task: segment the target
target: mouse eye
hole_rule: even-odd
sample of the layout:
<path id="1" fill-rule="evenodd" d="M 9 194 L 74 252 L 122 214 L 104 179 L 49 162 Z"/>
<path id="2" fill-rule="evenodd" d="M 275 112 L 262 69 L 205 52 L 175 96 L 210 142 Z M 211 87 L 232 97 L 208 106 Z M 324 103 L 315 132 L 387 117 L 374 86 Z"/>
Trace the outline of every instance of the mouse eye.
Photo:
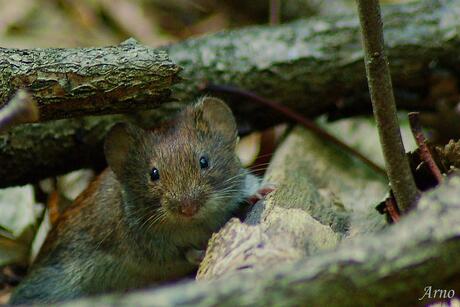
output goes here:
<path id="1" fill-rule="evenodd" d="M 150 173 L 150 177 L 152 181 L 156 181 L 160 179 L 159 170 L 156 168 L 152 168 L 151 172 Z"/>
<path id="2" fill-rule="evenodd" d="M 209 163 L 207 158 L 203 156 L 199 159 L 200 167 L 201 169 L 205 169 L 209 167 Z"/>

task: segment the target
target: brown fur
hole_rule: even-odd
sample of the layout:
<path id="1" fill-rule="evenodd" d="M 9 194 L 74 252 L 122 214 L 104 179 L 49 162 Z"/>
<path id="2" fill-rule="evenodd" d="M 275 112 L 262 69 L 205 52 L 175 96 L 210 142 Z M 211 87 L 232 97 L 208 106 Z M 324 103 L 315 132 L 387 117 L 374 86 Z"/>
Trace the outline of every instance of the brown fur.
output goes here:
<path id="1" fill-rule="evenodd" d="M 241 201 L 251 194 L 254 188 L 247 186 L 249 175 L 241 166 L 234 152 L 237 137 L 235 122 L 230 110 L 222 101 L 212 98 L 205 98 L 196 105 L 187 108 L 172 122 L 152 131 L 145 131 L 131 125 L 116 125 L 107 136 L 105 148 L 106 156 L 109 166 L 75 201 L 73 205 L 64 212 L 49 235 L 27 277 L 16 290 L 12 298 L 11 303 L 51 302 L 110 291 L 143 287 L 156 282 L 173 279 L 187 274 L 195 270 L 195 264 L 189 263 L 185 256 L 188 250 L 203 248 L 212 233 L 220 228 L 233 214 Z M 197 213 L 192 216 L 184 216 L 181 209 L 184 204 L 197 206 Z M 152 181 L 149 173 L 154 166 L 160 171 L 160 180 Z M 200 167 L 199 161 L 204 155 L 209 159 L 209 167 L 205 169 Z"/>

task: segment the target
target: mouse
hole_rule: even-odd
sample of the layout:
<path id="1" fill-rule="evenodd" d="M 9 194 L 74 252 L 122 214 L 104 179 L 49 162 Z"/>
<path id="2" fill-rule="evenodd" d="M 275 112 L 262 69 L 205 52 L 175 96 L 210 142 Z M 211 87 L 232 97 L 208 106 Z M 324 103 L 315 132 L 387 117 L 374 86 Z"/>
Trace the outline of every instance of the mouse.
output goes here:
<path id="1" fill-rule="evenodd" d="M 235 152 L 235 147 L 238 141 L 237 125 L 231 110 L 222 100 L 212 97 L 203 97 L 193 104 L 186 107 L 173 119 L 147 131 L 130 123 L 116 123 L 107 134 L 104 145 L 104 152 L 108 166 L 76 199 L 72 205 L 63 212 L 48 235 L 36 259 L 25 278 L 14 291 L 10 300 L 10 304 L 50 303 L 103 293 L 141 288 L 182 277 L 194 272 L 197 267 L 197 252 L 203 251 L 212 234 L 220 229 L 244 204 L 247 199 L 259 194 L 260 180 L 243 167 Z"/>

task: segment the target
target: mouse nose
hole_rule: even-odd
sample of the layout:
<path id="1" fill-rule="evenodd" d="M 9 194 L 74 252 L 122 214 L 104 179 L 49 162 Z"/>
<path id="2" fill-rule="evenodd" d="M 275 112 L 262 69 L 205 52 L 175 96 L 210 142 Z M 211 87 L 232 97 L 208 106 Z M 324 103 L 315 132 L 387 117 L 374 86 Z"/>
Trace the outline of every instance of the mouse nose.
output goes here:
<path id="1" fill-rule="evenodd" d="M 199 205 L 197 201 L 186 199 L 181 202 L 181 204 L 179 212 L 183 215 L 187 217 L 191 217 L 195 215 L 198 211 L 199 209 Z"/>

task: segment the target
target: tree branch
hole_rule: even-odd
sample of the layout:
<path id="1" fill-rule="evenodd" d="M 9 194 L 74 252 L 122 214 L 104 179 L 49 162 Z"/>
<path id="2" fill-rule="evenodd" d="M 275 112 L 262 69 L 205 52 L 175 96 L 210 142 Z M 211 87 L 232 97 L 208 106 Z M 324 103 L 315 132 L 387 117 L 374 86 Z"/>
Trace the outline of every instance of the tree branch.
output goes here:
<path id="1" fill-rule="evenodd" d="M 131 38 L 118 46 L 99 48 L 82 48 L 16 49 L 0 48 L 0 103 L 5 104 L 18 89 L 27 89 L 38 106 L 42 120 L 59 119 L 87 115 L 121 113 L 130 111 L 134 108 L 139 110 L 158 107 L 163 102 L 170 100 L 171 86 L 178 81 L 179 67 L 170 61 L 166 53 L 141 45 Z"/>
<path id="2" fill-rule="evenodd" d="M 416 201 L 418 197 L 418 191 L 411 171 L 402 140 L 396 109 L 387 57 L 385 53 L 382 24 L 379 1 L 377 0 L 357 0 L 365 57 L 365 63 L 366 71 L 373 108 L 373 112 L 377 125 L 388 177 L 398 205 L 403 211 L 407 211 Z"/>
<path id="3" fill-rule="evenodd" d="M 427 165 L 428 169 L 435 180 L 437 185 L 443 181 L 443 176 L 432 155 L 428 146 L 427 141 L 423 133 L 421 124 L 419 114 L 418 112 L 410 112 L 408 115 L 411 130 L 420 153 L 420 160 Z"/>

